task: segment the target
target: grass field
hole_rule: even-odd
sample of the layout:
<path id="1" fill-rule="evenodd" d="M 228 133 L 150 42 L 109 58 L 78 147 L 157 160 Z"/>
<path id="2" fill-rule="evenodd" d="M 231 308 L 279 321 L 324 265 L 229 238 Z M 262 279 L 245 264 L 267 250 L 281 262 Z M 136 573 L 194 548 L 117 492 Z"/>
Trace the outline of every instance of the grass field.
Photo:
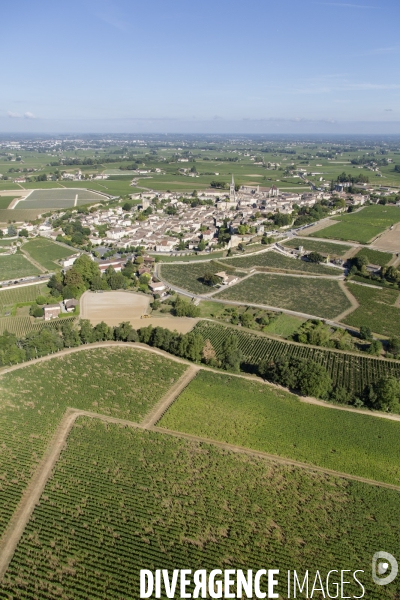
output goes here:
<path id="1" fill-rule="evenodd" d="M 22 200 L 17 204 L 17 209 L 29 209 L 44 208 L 48 209 L 71 208 L 74 206 L 78 206 L 98 202 L 105 198 L 94 192 L 79 188 L 71 189 L 54 188 L 56 189 L 35 190 L 30 194 L 26 200 Z M 76 201 L 76 196 L 78 197 Z"/>
<path id="2" fill-rule="evenodd" d="M 393 256 L 392 254 L 386 252 L 382 252 L 368 248 L 362 248 L 358 253 L 357 251 L 356 257 L 366 257 L 369 264 L 374 264 L 379 265 L 383 267 L 389 263 Z"/>
<path id="3" fill-rule="evenodd" d="M 310 235 L 310 237 L 315 237 L 354 241 L 362 243 L 368 243 L 390 226 L 396 223 L 400 222 L 400 212 L 398 208 L 391 206 L 376 205 L 372 206 L 368 206 L 359 211 L 339 217 L 332 217 L 339 222 Z"/>
<path id="4" fill-rule="evenodd" d="M 350 250 L 351 246 L 327 242 L 320 241 L 309 239 L 303 239 L 294 238 L 284 242 L 284 246 L 286 246 L 289 248 L 299 248 L 299 246 L 303 246 L 306 251 L 313 252 L 326 253 L 332 256 L 336 255 L 337 256 L 342 257 L 346 252 Z"/>
<path id="5" fill-rule="evenodd" d="M 16 243 L 18 240 L 15 238 L 7 239 L 9 238 L 2 238 L 4 239 L 0 239 L 0 247 L 7 247 L 12 245 Z"/>
<path id="6" fill-rule="evenodd" d="M 36 261 L 49 271 L 53 271 L 61 266 L 54 261 L 68 257 L 76 252 L 73 248 L 69 249 L 50 240 L 40 237 L 30 240 L 24 244 L 23 249 Z"/>
<path id="7" fill-rule="evenodd" d="M 0 377 L 0 438 L 6 451 L 0 452 L 0 469 L 3 501 L 0 501 L 0 538 L 27 482 L 67 407 L 81 408 L 138 422 L 184 372 L 186 366 L 152 354 L 123 348 L 109 348 L 85 351 L 24 368 Z"/>
<path id="8" fill-rule="evenodd" d="M 323 318 L 333 319 L 351 306 L 349 301 L 339 286 L 337 281 L 324 279 L 291 277 L 290 275 L 256 274 L 246 280 L 216 294 L 216 298 L 236 301 L 244 303 L 251 303 L 286 309 Z"/>
<path id="9" fill-rule="evenodd" d="M 18 223 L 29 222 L 38 218 L 39 215 L 46 211 L 42 209 L 31 209 L 18 208 L 14 209 L 0 209 L 0 223 L 7 224 L 14 221 Z"/>
<path id="10" fill-rule="evenodd" d="M 226 452 L 211 445 L 191 442 L 156 433 L 133 430 L 80 418 L 69 437 L 68 444 L 21 540 L 4 581 L 0 582 L 0 598 L 38 598 L 46 600 L 62 597 L 74 599 L 117 600 L 124 598 L 139 598 L 139 570 L 162 568 L 170 571 L 183 568 L 198 569 L 263 569 L 271 566 L 281 569 L 279 596 L 285 598 L 286 572 L 295 567 L 299 573 L 321 571 L 323 580 L 331 569 L 362 569 L 358 576 L 365 587 L 368 599 L 383 600 L 394 598 L 396 583 L 377 589 L 370 577 L 371 556 L 379 547 L 398 555 L 400 530 L 400 505 L 397 492 L 277 465 L 241 454 Z M 360 596 L 361 588 L 353 583 L 346 586 L 346 594 Z M 261 590 L 267 593 L 266 580 L 262 579 Z"/>
<path id="11" fill-rule="evenodd" d="M 207 271 L 214 274 L 223 270 L 229 272 L 229 265 L 223 266 L 218 262 L 210 261 L 187 264 L 165 264 L 160 267 L 161 276 L 169 283 L 190 292 L 198 294 L 208 294 L 216 289 L 202 283 L 201 279 Z"/>
<path id="12" fill-rule="evenodd" d="M 364 353 L 353 354 L 289 342 L 250 332 L 241 328 L 231 327 L 203 320 L 197 323 L 192 332 L 201 334 L 204 342 L 209 339 L 219 359 L 221 356 L 222 346 L 227 337 L 233 335 L 237 337 L 238 347 L 242 356 L 242 369 L 253 372 L 255 368 L 262 361 L 275 361 L 282 358 L 297 358 L 314 361 L 324 366 L 332 379 L 334 385 L 343 387 L 353 394 L 361 395 L 367 385 L 390 375 L 400 378 L 400 361 L 386 360 L 370 357 Z"/>
<path id="13" fill-rule="evenodd" d="M 273 251 L 269 251 L 249 256 L 223 259 L 224 264 L 244 269 L 249 269 L 255 267 L 262 267 L 277 271 L 284 271 L 301 272 L 311 274 L 339 275 L 342 272 L 338 269 L 320 264 L 317 264 L 293 258 L 288 257 Z"/>
<path id="14" fill-rule="evenodd" d="M 0 281 L 6 281 L 12 279 L 17 279 L 28 276 L 40 274 L 40 271 L 33 265 L 20 253 L 16 253 L 16 254 L 4 256 L 0 256 Z"/>
<path id="15" fill-rule="evenodd" d="M 360 476 L 400 485 L 400 423 L 358 414 L 302 403 L 296 396 L 269 386 L 250 382 L 234 377 L 201 371 L 161 419 L 160 426 L 242 446 Z"/>
<path id="16" fill-rule="evenodd" d="M 269 332 L 267 333 L 278 335 L 286 338 L 294 334 L 305 321 L 305 319 L 290 315 L 281 313 L 277 318 L 272 321 L 268 325 L 264 327 L 264 331 Z"/>
<path id="17" fill-rule="evenodd" d="M 400 336 L 400 308 L 399 299 L 400 293 L 398 290 L 382 288 L 372 288 L 350 283 L 346 284 L 361 306 L 355 310 L 344 319 L 344 323 L 355 327 L 368 326 L 375 333 L 389 337 L 396 336 Z M 397 306 L 394 305 L 397 301 Z"/>

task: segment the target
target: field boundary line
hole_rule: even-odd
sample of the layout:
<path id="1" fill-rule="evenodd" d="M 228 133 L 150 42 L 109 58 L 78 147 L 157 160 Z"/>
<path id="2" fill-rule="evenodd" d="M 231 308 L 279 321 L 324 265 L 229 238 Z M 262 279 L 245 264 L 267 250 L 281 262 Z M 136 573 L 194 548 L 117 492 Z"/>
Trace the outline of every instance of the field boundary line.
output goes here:
<path id="1" fill-rule="evenodd" d="M 310 471 L 356 481 L 389 489 L 395 490 L 400 492 L 400 485 L 396 485 L 341 472 L 311 464 L 305 463 L 291 459 L 237 445 L 187 433 L 168 429 L 156 426 L 149 426 L 147 430 L 161 434 L 165 434 L 186 439 L 192 441 L 213 445 L 226 450 L 265 459 L 280 464 L 304 469 Z"/>
<path id="2" fill-rule="evenodd" d="M 30 256 L 28 252 L 21 247 L 20 250 L 21 252 L 28 261 L 34 266 L 39 269 L 41 273 L 45 273 L 46 271 L 46 269 L 39 263 Z"/>
<path id="3" fill-rule="evenodd" d="M 196 376 L 200 369 L 200 367 L 196 365 L 191 365 L 167 392 L 146 416 L 142 422 L 142 427 L 147 428 L 153 426 L 158 422 L 177 398 Z"/>
<path id="4" fill-rule="evenodd" d="M 20 501 L 10 520 L 7 528 L 0 541 L 0 579 L 4 576 L 25 528 L 31 517 L 35 508 L 38 503 L 53 469 L 57 462 L 65 443 L 69 433 L 73 426 L 77 417 L 76 412 L 71 409 L 67 409 L 56 430 L 50 442 L 45 451 L 43 456 L 23 493 Z"/>
<path id="5" fill-rule="evenodd" d="M 351 305 L 350 307 L 338 315 L 335 319 L 336 321 L 340 322 L 346 317 L 357 309 L 360 305 L 356 298 L 351 294 L 350 290 L 346 286 L 344 281 L 339 281 L 339 286 L 349 301 Z"/>

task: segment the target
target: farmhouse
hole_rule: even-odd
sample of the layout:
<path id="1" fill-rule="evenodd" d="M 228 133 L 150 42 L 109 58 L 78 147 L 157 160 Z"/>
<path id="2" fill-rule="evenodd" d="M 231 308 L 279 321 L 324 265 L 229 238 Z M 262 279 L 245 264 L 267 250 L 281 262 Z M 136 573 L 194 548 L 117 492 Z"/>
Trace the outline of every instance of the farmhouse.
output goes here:
<path id="1" fill-rule="evenodd" d="M 60 306 L 58 303 L 56 304 L 51 304 L 44 306 L 44 320 L 47 321 L 58 317 L 61 311 Z"/>
<path id="2" fill-rule="evenodd" d="M 79 306 L 79 301 L 73 298 L 71 299 L 65 299 L 63 302 L 65 308 L 67 312 L 73 312 L 78 304 Z"/>
<path id="3" fill-rule="evenodd" d="M 221 278 L 222 282 L 221 281 L 222 285 L 228 286 L 233 284 L 237 282 L 239 279 L 237 276 L 233 275 L 227 275 L 225 271 L 222 271 L 222 272 L 215 273 L 217 277 Z"/>

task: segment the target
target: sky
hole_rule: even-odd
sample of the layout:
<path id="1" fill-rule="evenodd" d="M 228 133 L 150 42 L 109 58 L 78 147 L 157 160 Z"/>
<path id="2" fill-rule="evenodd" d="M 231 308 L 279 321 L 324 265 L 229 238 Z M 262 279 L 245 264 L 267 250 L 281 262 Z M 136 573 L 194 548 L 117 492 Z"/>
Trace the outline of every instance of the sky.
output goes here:
<path id="1" fill-rule="evenodd" d="M 400 0 L 351 0 L 347 2 L 312 0 L 157 0 L 70 0 L 63 2 L 44 0 L 15 0 L 3 4 L 1 18 L 0 132 L 53 133 L 147 133 L 400 133 L 400 39 L 398 35 Z"/>

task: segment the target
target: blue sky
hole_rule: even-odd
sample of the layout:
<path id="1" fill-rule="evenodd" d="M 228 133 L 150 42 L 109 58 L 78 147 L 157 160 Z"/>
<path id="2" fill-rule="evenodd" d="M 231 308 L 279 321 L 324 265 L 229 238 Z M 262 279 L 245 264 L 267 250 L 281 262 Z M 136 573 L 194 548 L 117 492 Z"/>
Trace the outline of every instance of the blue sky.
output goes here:
<path id="1" fill-rule="evenodd" d="M 400 44 L 398 33 L 400 2 L 396 0 L 311 1 L 307 0 L 203 0 L 197 3 L 186 0 L 71 0 L 67 2 L 16 0 L 2 6 L 0 45 L 3 59 L 0 87 L 0 132 L 187 132 L 244 132 L 305 133 L 309 132 L 400 133 Z"/>

